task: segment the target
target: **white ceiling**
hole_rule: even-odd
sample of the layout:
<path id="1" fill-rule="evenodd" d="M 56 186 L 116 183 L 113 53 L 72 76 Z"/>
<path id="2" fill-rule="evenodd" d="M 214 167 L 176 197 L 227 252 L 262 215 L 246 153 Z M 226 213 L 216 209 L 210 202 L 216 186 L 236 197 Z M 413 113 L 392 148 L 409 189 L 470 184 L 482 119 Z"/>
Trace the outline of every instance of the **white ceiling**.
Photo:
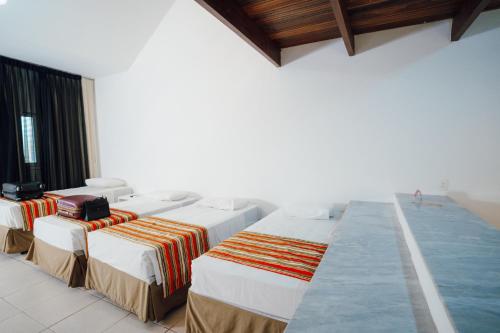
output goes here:
<path id="1" fill-rule="evenodd" d="M 174 0 L 8 0 L 7 4 L 0 7 L 0 55 L 14 58 L 74 73 L 93 78 L 123 71 L 129 68 L 170 7 Z"/>

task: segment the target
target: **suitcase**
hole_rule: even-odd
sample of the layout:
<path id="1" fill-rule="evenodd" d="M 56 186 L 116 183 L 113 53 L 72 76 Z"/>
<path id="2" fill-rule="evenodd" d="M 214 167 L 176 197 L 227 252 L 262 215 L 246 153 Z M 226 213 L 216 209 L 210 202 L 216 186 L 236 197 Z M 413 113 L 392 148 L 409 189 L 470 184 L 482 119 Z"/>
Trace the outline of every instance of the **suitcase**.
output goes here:
<path id="1" fill-rule="evenodd" d="M 84 203 L 87 201 L 91 201 L 97 198 L 97 197 L 90 195 L 72 195 L 74 196 L 69 196 L 61 198 L 57 200 L 57 205 L 58 215 L 65 217 L 77 219 L 82 218 L 83 214 Z"/>
<path id="2" fill-rule="evenodd" d="M 83 208 L 83 217 L 85 221 L 91 221 L 99 219 L 108 217 L 111 215 L 108 202 L 106 198 L 101 197 L 93 200 L 85 201 Z"/>
<path id="3" fill-rule="evenodd" d="M 13 182 L 11 183 L 4 183 L 2 186 L 2 193 L 5 198 L 16 201 L 21 201 L 26 200 L 37 199 L 42 197 L 44 193 L 44 187 L 45 187 L 42 183 L 38 182 L 20 183 L 22 182 Z"/>

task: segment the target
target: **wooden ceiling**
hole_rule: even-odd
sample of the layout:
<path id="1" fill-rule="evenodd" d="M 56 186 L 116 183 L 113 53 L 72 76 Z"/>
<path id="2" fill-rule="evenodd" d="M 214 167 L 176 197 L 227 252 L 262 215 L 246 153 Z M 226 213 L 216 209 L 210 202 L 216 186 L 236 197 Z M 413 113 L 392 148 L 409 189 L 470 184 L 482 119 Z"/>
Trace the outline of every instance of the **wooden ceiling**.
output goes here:
<path id="1" fill-rule="evenodd" d="M 452 40 L 458 40 L 482 11 L 500 8 L 500 0 L 195 0 L 248 42 L 277 66 L 281 65 L 281 49 L 293 46 L 342 37 L 349 55 L 354 55 L 355 51 L 354 35 L 453 18 Z"/>

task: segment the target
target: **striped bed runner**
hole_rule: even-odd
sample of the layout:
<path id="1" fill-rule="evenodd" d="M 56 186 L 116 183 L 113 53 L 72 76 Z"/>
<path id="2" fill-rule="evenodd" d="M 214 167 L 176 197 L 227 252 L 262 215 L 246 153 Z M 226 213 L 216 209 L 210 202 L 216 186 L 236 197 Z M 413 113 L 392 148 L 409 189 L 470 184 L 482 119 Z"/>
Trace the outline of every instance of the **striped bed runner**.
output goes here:
<path id="1" fill-rule="evenodd" d="M 86 221 L 82 219 L 74 219 L 67 217 L 57 216 L 71 223 L 79 225 L 87 232 L 91 232 L 97 230 L 109 227 L 127 222 L 138 219 L 138 215 L 134 212 L 121 210 L 117 209 L 110 209 L 111 215 L 108 217 L 91 221 Z"/>
<path id="2" fill-rule="evenodd" d="M 58 217 L 63 219 L 69 223 L 76 224 L 82 227 L 84 231 L 85 249 L 85 256 L 88 257 L 88 240 L 87 233 L 93 231 L 106 228 L 138 219 L 138 215 L 133 212 L 115 209 L 110 209 L 111 215 L 105 218 L 95 220 L 91 221 L 86 221 L 82 219 L 73 219 L 68 217 L 58 216 Z"/>
<path id="3" fill-rule="evenodd" d="M 165 298 L 177 290 L 187 285 L 191 280 L 191 264 L 192 260 L 200 256 L 208 250 L 208 232 L 205 227 L 174 221 L 156 217 L 145 217 L 138 220 L 103 229 L 102 232 L 140 244 L 152 247 L 155 251 L 158 262 L 163 279 L 163 292 Z"/>
<path id="4" fill-rule="evenodd" d="M 205 254 L 207 255 L 216 258 L 272 272 L 306 281 L 310 281 L 328 246 L 328 244 L 312 242 L 296 239 L 251 232 L 243 231 L 224 241 Z"/>
<path id="5" fill-rule="evenodd" d="M 22 201 L 15 201 L 4 198 L 0 199 L 16 203 L 20 206 L 23 219 L 23 231 L 32 231 L 33 229 L 34 221 L 36 218 L 51 215 L 57 214 L 57 199 L 61 198 L 61 196 L 49 193 L 45 193 L 43 197 L 39 199 L 34 199 Z"/>

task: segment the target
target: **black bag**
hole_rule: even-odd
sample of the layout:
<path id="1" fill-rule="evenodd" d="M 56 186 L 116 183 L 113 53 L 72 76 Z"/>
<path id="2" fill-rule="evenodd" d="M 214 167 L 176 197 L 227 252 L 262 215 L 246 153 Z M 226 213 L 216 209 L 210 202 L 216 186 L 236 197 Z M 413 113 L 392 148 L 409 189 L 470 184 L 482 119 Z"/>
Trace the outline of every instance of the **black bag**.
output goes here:
<path id="1" fill-rule="evenodd" d="M 44 193 L 44 187 L 45 187 L 42 183 L 38 182 L 20 183 L 22 182 L 14 182 L 12 183 L 4 183 L 2 186 L 2 193 L 5 198 L 17 201 L 36 199 L 41 198 Z"/>
<path id="2" fill-rule="evenodd" d="M 93 200 L 85 201 L 83 205 L 83 217 L 85 221 L 91 221 L 111 216 L 110 212 L 109 205 L 107 198 L 101 197 Z"/>

